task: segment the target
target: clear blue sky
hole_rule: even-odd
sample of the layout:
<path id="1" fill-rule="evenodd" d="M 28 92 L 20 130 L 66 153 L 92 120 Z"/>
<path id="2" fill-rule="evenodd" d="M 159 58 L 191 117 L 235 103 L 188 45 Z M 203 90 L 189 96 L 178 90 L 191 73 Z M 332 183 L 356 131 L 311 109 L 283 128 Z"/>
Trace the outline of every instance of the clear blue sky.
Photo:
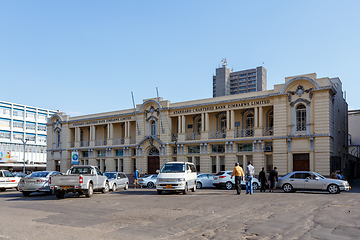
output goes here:
<path id="1" fill-rule="evenodd" d="M 134 92 L 136 104 L 141 104 L 143 99 L 155 97 L 158 86 L 160 96 L 172 102 L 177 102 L 212 97 L 212 77 L 222 58 L 227 58 L 228 66 L 236 71 L 264 65 L 268 72 L 268 89 L 273 89 L 273 85 L 284 83 L 284 77 L 316 72 L 319 77 L 340 77 L 350 109 L 360 109 L 359 95 L 360 85 L 358 77 L 360 30 L 360 1 L 204 1 L 158 1 L 154 0 L 134 1 L 109 0 L 105 1 L 19 1 L 0 1 L 0 79 L 2 88 L 0 100 L 63 111 L 72 116 L 132 108 L 131 92 Z"/>

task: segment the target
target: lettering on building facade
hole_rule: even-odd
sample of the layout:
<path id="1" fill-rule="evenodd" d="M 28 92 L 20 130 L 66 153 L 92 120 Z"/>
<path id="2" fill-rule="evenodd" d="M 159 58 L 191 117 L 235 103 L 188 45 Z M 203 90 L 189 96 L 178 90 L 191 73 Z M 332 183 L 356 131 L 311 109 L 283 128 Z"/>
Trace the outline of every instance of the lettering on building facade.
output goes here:
<path id="1" fill-rule="evenodd" d="M 247 102 L 237 103 L 227 104 L 216 106 L 207 107 L 197 108 L 188 109 L 172 111 L 174 112 L 172 114 L 176 115 L 177 114 L 191 113 L 204 112 L 216 110 L 229 109 L 237 108 L 254 106 L 258 105 L 262 105 L 269 104 L 270 102 L 270 100 L 261 100 L 257 101 Z"/>
<path id="2" fill-rule="evenodd" d="M 84 126 L 98 124 L 104 123 L 121 122 L 125 121 L 132 120 L 132 117 L 125 117 L 121 118 L 118 118 L 108 119 L 92 121 L 77 123 L 72 124 L 72 126 Z"/>

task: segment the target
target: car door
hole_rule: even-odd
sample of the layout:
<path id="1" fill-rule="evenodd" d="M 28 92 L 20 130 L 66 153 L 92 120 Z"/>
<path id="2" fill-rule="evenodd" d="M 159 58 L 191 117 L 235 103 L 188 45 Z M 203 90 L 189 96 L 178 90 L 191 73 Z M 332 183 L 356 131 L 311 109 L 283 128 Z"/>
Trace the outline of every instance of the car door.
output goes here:
<path id="1" fill-rule="evenodd" d="M 118 173 L 118 178 L 117 176 L 118 182 L 120 187 L 123 188 L 125 185 L 126 180 L 124 176 L 124 174 L 120 173 Z"/>
<path id="2" fill-rule="evenodd" d="M 101 171 L 96 167 L 95 166 L 96 171 L 96 175 L 97 174 L 95 178 L 94 179 L 94 186 L 96 186 L 95 188 L 97 189 L 102 188 L 103 178 Z"/>
<path id="3" fill-rule="evenodd" d="M 203 181 L 203 187 L 213 187 L 213 175 L 208 174 L 204 174 L 204 177 L 202 181 Z"/>
<path id="4" fill-rule="evenodd" d="M 323 186 L 323 184 L 320 178 L 315 175 L 316 174 L 311 173 L 307 173 L 306 175 L 305 184 L 305 189 L 308 190 L 321 190 Z"/>
<path id="5" fill-rule="evenodd" d="M 2 171 L 0 171 L 0 188 L 6 188 L 6 181 Z"/>
<path id="6" fill-rule="evenodd" d="M 305 174 L 307 173 L 295 173 L 289 178 L 289 182 L 292 184 L 293 188 L 298 189 L 304 189 L 305 185 L 305 179 L 307 175 Z"/>

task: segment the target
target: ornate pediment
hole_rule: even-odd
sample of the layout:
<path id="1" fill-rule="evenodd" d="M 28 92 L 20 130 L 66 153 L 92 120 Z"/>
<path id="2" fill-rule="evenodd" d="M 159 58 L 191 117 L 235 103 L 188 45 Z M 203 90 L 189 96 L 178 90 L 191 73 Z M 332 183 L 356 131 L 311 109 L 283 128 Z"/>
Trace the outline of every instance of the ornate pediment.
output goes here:
<path id="1" fill-rule="evenodd" d="M 159 115 L 159 108 L 155 109 L 154 106 L 151 106 L 149 110 L 145 110 L 145 118 L 148 119 L 151 117 L 155 117 L 157 120 L 157 118 Z"/>
<path id="2" fill-rule="evenodd" d="M 307 89 L 303 89 L 305 88 L 301 85 L 298 85 L 297 89 L 294 91 L 288 91 L 288 100 L 290 103 L 292 99 L 292 95 L 298 95 L 300 97 L 305 93 L 309 93 L 309 98 L 312 99 L 313 94 L 312 90 L 314 89 L 311 88 Z"/>

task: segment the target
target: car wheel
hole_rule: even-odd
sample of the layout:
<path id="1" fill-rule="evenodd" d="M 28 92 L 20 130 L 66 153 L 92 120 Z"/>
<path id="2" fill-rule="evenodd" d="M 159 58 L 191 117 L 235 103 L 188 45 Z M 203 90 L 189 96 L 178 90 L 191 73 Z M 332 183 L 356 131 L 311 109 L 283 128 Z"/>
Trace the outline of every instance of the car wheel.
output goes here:
<path id="1" fill-rule="evenodd" d="M 1 189 L 0 190 L 2 192 L 6 191 L 6 188 L 3 188 Z"/>
<path id="2" fill-rule="evenodd" d="M 162 190 L 157 190 L 157 194 L 160 195 L 162 194 Z"/>
<path id="3" fill-rule="evenodd" d="M 153 182 L 149 182 L 147 185 L 148 188 L 154 188 L 154 183 Z"/>
<path id="4" fill-rule="evenodd" d="M 58 199 L 64 199 L 65 193 L 64 191 L 59 191 L 55 194 Z"/>
<path id="5" fill-rule="evenodd" d="M 22 192 L 23 196 L 27 197 L 31 195 L 29 194 L 32 192 L 24 191 Z"/>
<path id="6" fill-rule="evenodd" d="M 202 187 L 202 186 L 201 182 L 197 182 L 196 185 L 197 189 L 201 189 Z"/>
<path id="7" fill-rule="evenodd" d="M 188 192 L 188 186 L 186 182 L 185 189 L 184 188 L 183 193 L 185 196 Z"/>
<path id="8" fill-rule="evenodd" d="M 102 194 L 103 192 L 104 194 L 109 192 L 110 186 L 109 188 L 109 183 L 107 182 L 106 181 L 105 186 L 102 190 Z"/>
<path id="9" fill-rule="evenodd" d="M 192 189 L 192 192 L 196 192 L 197 185 L 195 181 L 194 184 L 194 185 Z"/>
<path id="10" fill-rule="evenodd" d="M 253 190 L 257 190 L 259 186 L 258 185 L 255 181 L 253 184 L 252 182 L 252 186 Z"/>
<path id="11" fill-rule="evenodd" d="M 114 182 L 112 189 L 112 190 L 114 193 L 117 189 L 117 187 L 115 183 Z"/>
<path id="12" fill-rule="evenodd" d="M 85 196 L 89 198 L 90 197 L 93 195 L 93 186 L 90 182 L 89 187 L 89 188 L 86 193 Z"/>
<path id="13" fill-rule="evenodd" d="M 124 189 L 124 190 L 128 190 L 128 183 L 126 183 Z"/>
<path id="14" fill-rule="evenodd" d="M 230 182 L 226 182 L 225 185 L 225 189 L 230 190 L 233 188 L 233 184 L 229 181 Z"/>
<path id="15" fill-rule="evenodd" d="M 284 192 L 289 193 L 293 192 L 293 188 L 291 184 L 287 183 L 285 184 L 284 184 L 282 188 Z"/>
<path id="16" fill-rule="evenodd" d="M 340 190 L 338 186 L 339 185 L 334 184 L 330 184 L 328 187 L 328 190 L 330 194 L 336 194 L 340 192 Z"/>

